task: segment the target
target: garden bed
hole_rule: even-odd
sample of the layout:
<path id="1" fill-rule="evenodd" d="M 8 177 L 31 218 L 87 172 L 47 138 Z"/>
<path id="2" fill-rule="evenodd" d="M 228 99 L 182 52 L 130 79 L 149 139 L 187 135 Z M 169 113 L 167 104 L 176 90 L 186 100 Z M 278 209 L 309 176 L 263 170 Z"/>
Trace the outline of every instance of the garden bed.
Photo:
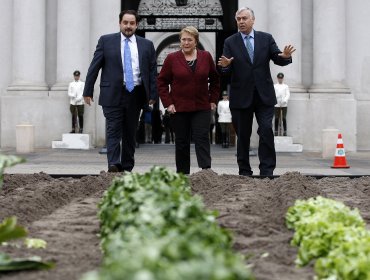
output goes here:
<path id="1" fill-rule="evenodd" d="M 289 206 L 293 205 L 296 199 L 304 199 L 320 195 L 344 202 L 348 207 L 358 207 L 367 225 L 370 220 L 370 177 L 352 178 L 327 178 L 317 179 L 294 173 L 288 173 L 278 178 L 272 179 L 249 178 L 232 175 L 219 175 L 209 170 L 204 170 L 190 176 L 192 191 L 203 197 L 206 208 L 219 210 L 219 224 L 234 232 L 234 249 L 249 257 L 247 261 L 257 279 L 312 279 L 314 274 L 312 266 L 297 269 L 294 264 L 297 250 L 289 244 L 293 232 L 286 228 L 284 217 Z M 33 271 L 4 274 L 0 276 L 1 279 L 51 279 L 55 280 L 68 279 L 79 279 L 84 272 L 98 268 L 102 258 L 98 240 L 99 224 L 97 215 L 97 204 L 113 178 L 112 174 L 103 172 L 98 176 L 85 176 L 79 179 L 73 178 L 62 178 L 56 179 L 42 173 L 30 175 L 5 175 L 3 188 L 0 192 L 0 219 L 14 215 L 18 217 L 18 223 L 27 227 L 31 237 L 43 239 L 49 243 L 46 250 L 27 250 L 4 246 L 1 250 L 13 256 L 21 256 L 40 255 L 44 260 L 55 261 L 57 267 L 48 271 Z"/>

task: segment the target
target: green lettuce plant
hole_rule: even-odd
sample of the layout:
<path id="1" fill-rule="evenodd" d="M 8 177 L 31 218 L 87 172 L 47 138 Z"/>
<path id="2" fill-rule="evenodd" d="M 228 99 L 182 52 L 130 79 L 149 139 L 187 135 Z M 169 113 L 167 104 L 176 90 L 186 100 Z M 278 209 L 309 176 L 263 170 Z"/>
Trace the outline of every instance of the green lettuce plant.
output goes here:
<path id="1" fill-rule="evenodd" d="M 232 250 L 232 238 L 229 231 L 218 226 L 216 220 L 217 212 L 206 210 L 199 196 L 193 196 L 186 176 L 171 171 L 163 167 L 153 167 L 150 172 L 144 174 L 128 173 L 114 179 L 111 186 L 104 195 L 99 205 L 99 215 L 101 223 L 101 243 L 104 254 L 104 260 L 102 268 L 97 272 L 92 272 L 85 276 L 83 280 L 116 280 L 121 279 L 154 280 L 170 280 L 174 279 L 183 280 L 203 279 L 216 280 L 241 280 L 253 279 L 243 257 Z"/>
<path id="2" fill-rule="evenodd" d="M 40 269 L 47 269 L 51 268 L 55 265 L 50 262 L 43 262 L 39 257 L 35 256 L 28 258 L 12 258 L 5 254 L 0 251 L 0 272 L 13 271 L 19 270 Z M 9 241 L 16 239 L 23 238 L 27 236 L 27 230 L 23 227 L 17 224 L 17 217 L 11 217 L 5 219 L 0 225 L 0 246 L 4 244 Z M 10 156 L 0 155 L 0 190 L 3 183 L 3 173 L 5 168 L 25 161 L 24 159 L 16 156 Z M 26 242 L 34 244 L 36 242 L 29 241 L 28 242 L 26 238 Z M 41 244 L 43 240 L 38 240 L 37 244 Z"/>
<path id="3" fill-rule="evenodd" d="M 286 217 L 286 221 L 287 227 L 295 231 L 291 244 L 299 247 L 296 262 L 297 266 L 304 266 L 315 260 L 315 265 L 316 279 L 337 280 L 370 280 L 370 234 L 366 227 L 365 223 L 357 209 L 351 209 L 340 202 L 319 196 L 305 200 L 297 200 L 293 206 L 289 208 Z"/>

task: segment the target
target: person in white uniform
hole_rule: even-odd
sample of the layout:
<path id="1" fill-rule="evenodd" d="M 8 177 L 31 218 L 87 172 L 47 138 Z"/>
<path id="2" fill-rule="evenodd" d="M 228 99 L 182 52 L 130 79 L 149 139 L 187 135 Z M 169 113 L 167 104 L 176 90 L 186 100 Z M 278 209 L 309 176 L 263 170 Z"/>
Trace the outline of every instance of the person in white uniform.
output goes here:
<path id="1" fill-rule="evenodd" d="M 289 97 L 290 99 L 290 93 L 288 85 L 284 83 L 284 74 L 280 72 L 280 73 L 277 74 L 277 78 L 278 82 L 274 84 L 275 93 L 276 95 L 277 103 L 275 106 L 275 120 L 274 124 L 275 124 L 274 128 L 275 132 L 274 131 L 275 136 L 279 136 L 279 124 L 281 129 L 282 127 L 284 132 L 280 133 L 280 136 L 287 136 L 287 123 L 286 119 Z"/>
<path id="2" fill-rule="evenodd" d="M 228 94 L 225 90 L 222 94 L 222 100 L 218 102 L 217 112 L 219 116 L 218 119 L 219 125 L 220 123 L 222 142 L 222 148 L 227 148 L 229 147 L 230 139 L 230 126 L 232 122 L 232 118 L 231 113 L 229 106 L 229 103 Z"/>
<path id="3" fill-rule="evenodd" d="M 73 82 L 69 83 L 68 91 L 68 95 L 70 99 L 70 111 L 72 115 L 72 129 L 70 133 L 83 133 L 83 125 L 84 119 L 83 121 L 84 109 L 84 103 L 83 94 L 85 83 L 80 80 L 80 71 L 77 70 L 73 72 L 74 80 Z M 77 116 L 78 118 L 78 122 L 79 124 L 77 128 Z"/>

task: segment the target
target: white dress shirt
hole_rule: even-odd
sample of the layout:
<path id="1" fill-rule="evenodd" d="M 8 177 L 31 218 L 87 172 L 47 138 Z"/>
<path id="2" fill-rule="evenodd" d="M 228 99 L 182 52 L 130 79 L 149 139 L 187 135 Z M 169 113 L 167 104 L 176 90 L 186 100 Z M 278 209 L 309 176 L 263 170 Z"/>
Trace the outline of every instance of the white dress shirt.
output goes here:
<path id="1" fill-rule="evenodd" d="M 132 68 L 133 72 L 134 84 L 135 86 L 140 85 L 141 85 L 141 80 L 139 62 L 139 57 L 137 45 L 136 37 L 137 36 L 133 35 L 127 39 L 129 39 L 129 45 L 131 54 Z M 124 66 L 124 51 L 125 41 L 126 37 L 121 33 L 121 52 L 122 62 L 123 72 L 125 71 Z M 124 76 L 124 81 L 126 82 L 125 78 Z"/>
<path id="2" fill-rule="evenodd" d="M 70 98 L 70 104 L 73 105 L 83 105 L 84 103 L 83 94 L 85 83 L 80 80 L 76 81 L 74 81 L 70 83 L 69 84 L 68 91 L 68 95 Z"/>
<path id="3" fill-rule="evenodd" d="M 246 46 L 246 36 L 250 36 L 249 39 L 250 42 L 252 46 L 252 47 L 254 51 L 254 31 L 252 28 L 252 30 L 249 34 L 245 34 L 240 32 L 241 35 L 244 43 Z"/>

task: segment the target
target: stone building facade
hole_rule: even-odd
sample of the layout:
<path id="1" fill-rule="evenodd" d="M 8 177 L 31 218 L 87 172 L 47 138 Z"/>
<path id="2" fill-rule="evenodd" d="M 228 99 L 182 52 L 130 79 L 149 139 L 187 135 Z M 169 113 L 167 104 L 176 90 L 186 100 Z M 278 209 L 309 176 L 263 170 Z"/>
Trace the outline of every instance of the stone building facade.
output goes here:
<path id="1" fill-rule="evenodd" d="M 320 151 L 322 147 L 322 130 L 328 128 L 337 128 L 343 135 L 347 151 L 370 150 L 370 57 L 368 47 L 370 43 L 367 28 L 370 24 L 370 19 L 367 13 L 370 9 L 370 2 L 365 0 L 238 0 L 237 6 L 250 6 L 256 12 L 255 29 L 271 33 L 281 49 L 285 44 L 293 44 L 297 49 L 293 57 L 293 64 L 283 68 L 272 65 L 272 74 L 274 79 L 277 72 L 284 72 L 286 83 L 291 87 L 291 98 L 288 115 L 288 134 L 294 137 L 294 142 L 302 144 L 305 151 Z M 70 130 L 70 113 L 68 107 L 67 85 L 73 78 L 72 72 L 77 69 L 81 71 L 82 81 L 85 76 L 99 37 L 103 34 L 119 31 L 118 17 L 123 1 L 117 0 L 34 0 L 30 1 L 12 0 L 2 0 L 0 5 L 3 12 L 0 21 L 0 60 L 2 64 L 0 71 L 0 144 L 2 148 L 15 147 L 16 124 L 32 124 L 35 128 L 35 148 L 50 148 L 52 140 L 60 140 L 62 134 Z M 84 130 L 91 135 L 94 145 L 103 146 L 105 141 L 105 125 L 101 107 L 95 102 L 93 106 L 86 108 Z M 201 33 L 201 45 L 217 59 L 217 41 L 219 37 L 211 31 Z M 156 48 L 177 32 L 153 30 L 145 32 L 145 36 L 153 41 Z M 192 3 L 206 5 L 212 2 L 211 0 L 191 1 Z M 99 94 L 99 79 L 95 89 L 95 101 Z M 258 145 L 255 134 L 252 146 Z"/>

